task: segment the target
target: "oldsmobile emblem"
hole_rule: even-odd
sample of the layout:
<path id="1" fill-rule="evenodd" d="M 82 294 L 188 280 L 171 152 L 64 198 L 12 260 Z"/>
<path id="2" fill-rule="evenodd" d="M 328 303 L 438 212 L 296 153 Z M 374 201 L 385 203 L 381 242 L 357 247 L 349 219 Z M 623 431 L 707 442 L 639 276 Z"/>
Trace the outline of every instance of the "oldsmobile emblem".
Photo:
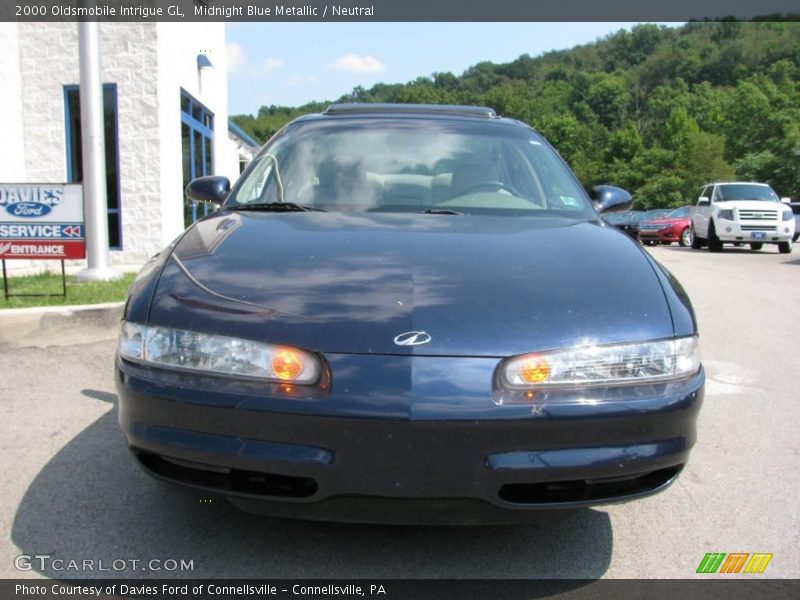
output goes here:
<path id="1" fill-rule="evenodd" d="M 401 346 L 413 346 L 425 344 L 431 341 L 431 336 L 427 333 L 423 331 L 411 331 L 400 334 L 394 338 L 394 344 Z"/>

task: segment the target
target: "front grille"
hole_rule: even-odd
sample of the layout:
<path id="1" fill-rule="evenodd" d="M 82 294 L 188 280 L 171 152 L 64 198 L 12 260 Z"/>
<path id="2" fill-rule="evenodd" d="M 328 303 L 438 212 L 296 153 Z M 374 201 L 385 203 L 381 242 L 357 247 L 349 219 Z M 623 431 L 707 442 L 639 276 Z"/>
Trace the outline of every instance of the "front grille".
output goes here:
<path id="1" fill-rule="evenodd" d="M 744 225 L 740 225 L 740 229 L 743 231 L 776 231 L 776 225 L 746 225 L 742 224 Z"/>
<path id="2" fill-rule="evenodd" d="M 654 491 L 668 483 L 682 470 L 682 464 L 673 467 L 621 477 L 616 477 L 582 480 L 528 483 L 515 483 L 502 485 L 498 492 L 500 498 L 507 502 L 518 504 L 542 504 L 570 502 L 600 501 Z"/>
<path id="3" fill-rule="evenodd" d="M 643 231 L 655 231 L 659 230 L 664 226 L 660 225 L 650 225 L 646 224 L 640 226 L 640 230 Z"/>
<path id="4" fill-rule="evenodd" d="M 773 221 L 778 219 L 778 212 L 774 210 L 739 210 L 739 218 L 743 220 L 754 220 Z"/>

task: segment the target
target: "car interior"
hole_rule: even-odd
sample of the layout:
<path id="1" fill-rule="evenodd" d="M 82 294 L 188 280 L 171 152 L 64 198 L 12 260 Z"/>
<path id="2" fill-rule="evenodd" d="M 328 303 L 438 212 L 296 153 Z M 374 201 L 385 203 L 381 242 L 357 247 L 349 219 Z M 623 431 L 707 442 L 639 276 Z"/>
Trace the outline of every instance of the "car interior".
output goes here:
<path id="1" fill-rule="evenodd" d="M 308 144 L 301 140 L 295 144 L 277 145 L 273 154 L 263 154 L 244 175 L 244 182 L 234 194 L 237 203 L 289 202 L 319 210 L 350 211 L 434 212 L 487 211 L 499 209 L 564 212 L 565 216 L 586 211 L 589 207 L 577 181 L 572 181 L 554 153 L 535 139 L 496 139 L 455 135 L 391 135 L 378 132 L 354 134 L 332 134 L 325 144 Z"/>

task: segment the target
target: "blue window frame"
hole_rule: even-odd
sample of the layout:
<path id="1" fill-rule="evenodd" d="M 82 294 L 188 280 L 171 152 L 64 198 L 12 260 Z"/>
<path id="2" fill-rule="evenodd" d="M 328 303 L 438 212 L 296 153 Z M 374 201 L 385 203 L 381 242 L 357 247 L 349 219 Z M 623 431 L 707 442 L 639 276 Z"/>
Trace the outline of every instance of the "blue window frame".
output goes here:
<path id="1" fill-rule="evenodd" d="M 181 89 L 180 105 L 181 109 L 181 123 L 183 178 L 183 189 L 192 179 L 203 176 L 213 174 L 213 158 L 214 114 L 201 103 L 188 94 L 185 90 Z M 210 209 L 208 205 L 184 198 L 184 223 L 188 226 L 203 216 L 207 215 Z"/>
<path id="2" fill-rule="evenodd" d="M 119 170 L 118 121 L 117 88 L 115 83 L 103 84 L 104 129 L 107 203 L 109 239 L 109 249 L 122 250 L 122 233 Z M 78 85 L 65 85 L 64 92 L 66 139 L 66 159 L 67 181 L 71 183 L 79 183 L 83 181 L 82 161 L 80 98 Z"/>

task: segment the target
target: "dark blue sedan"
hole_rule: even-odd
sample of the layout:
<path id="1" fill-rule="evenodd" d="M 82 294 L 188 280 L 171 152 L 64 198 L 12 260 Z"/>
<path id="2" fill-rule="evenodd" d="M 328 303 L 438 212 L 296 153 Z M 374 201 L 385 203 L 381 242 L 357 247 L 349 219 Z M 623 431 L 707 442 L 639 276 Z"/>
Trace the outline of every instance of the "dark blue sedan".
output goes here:
<path id="1" fill-rule="evenodd" d="M 630 209 L 631 196 L 619 188 L 599 185 L 589 196 L 557 153 L 529 126 L 480 107 L 405 105 L 332 105 L 325 113 L 298 118 L 274 136 L 232 188 L 225 177 L 205 177 L 189 183 L 187 196 L 222 207 L 194 225 L 145 266 L 133 284 L 126 304 L 115 368 L 122 428 L 136 460 L 155 477 L 223 495 L 247 510 L 302 518 L 390 522 L 499 522 L 522 519 L 534 509 L 569 508 L 636 499 L 665 489 L 684 468 L 694 443 L 704 381 L 692 308 L 680 284 L 630 238 L 602 221 L 598 213 Z"/>

